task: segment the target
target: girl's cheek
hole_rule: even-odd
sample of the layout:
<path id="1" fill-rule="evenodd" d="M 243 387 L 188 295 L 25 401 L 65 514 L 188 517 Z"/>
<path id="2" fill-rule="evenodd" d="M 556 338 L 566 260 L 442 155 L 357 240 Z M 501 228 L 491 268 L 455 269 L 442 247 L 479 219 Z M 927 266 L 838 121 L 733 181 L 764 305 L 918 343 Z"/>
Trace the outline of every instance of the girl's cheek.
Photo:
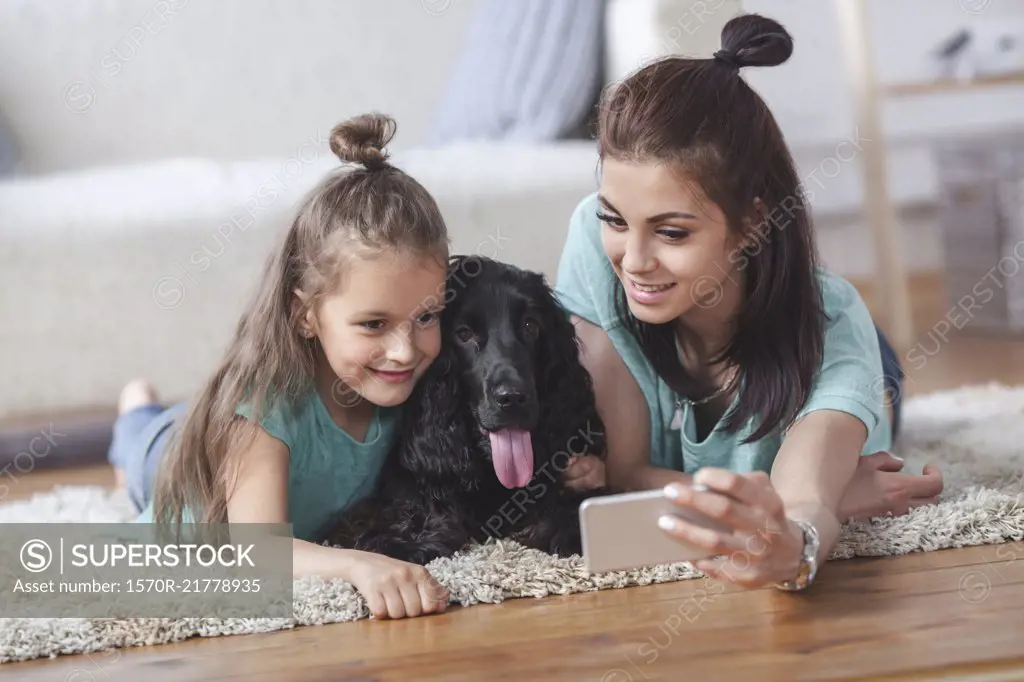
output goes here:
<path id="1" fill-rule="evenodd" d="M 332 362 L 348 367 L 363 365 L 371 366 L 379 362 L 387 356 L 387 349 L 383 344 L 375 340 L 369 340 L 357 334 L 350 334 L 346 335 L 340 335 L 328 340 L 331 345 L 324 348 Z"/>
<path id="2" fill-rule="evenodd" d="M 440 327 L 439 325 L 431 328 L 427 341 L 425 354 L 432 360 L 438 356 L 440 352 L 442 343 Z"/>

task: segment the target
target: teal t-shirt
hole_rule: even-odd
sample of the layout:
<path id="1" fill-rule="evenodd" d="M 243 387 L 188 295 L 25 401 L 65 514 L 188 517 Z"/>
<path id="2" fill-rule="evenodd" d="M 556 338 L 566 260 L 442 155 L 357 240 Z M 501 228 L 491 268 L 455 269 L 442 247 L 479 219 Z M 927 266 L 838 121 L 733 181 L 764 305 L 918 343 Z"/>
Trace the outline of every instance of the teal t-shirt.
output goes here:
<path id="1" fill-rule="evenodd" d="M 364 441 L 356 440 L 336 424 L 316 391 L 311 391 L 309 397 L 287 410 L 276 407 L 263 417 L 261 424 L 268 434 L 284 443 L 289 449 L 288 513 L 294 537 L 307 540 L 336 512 L 346 508 L 365 497 L 374 489 L 387 454 L 399 432 L 400 407 L 376 407 Z M 151 502 L 138 518 L 138 522 L 153 522 L 153 510 Z M 235 412 L 248 418 L 251 412 L 244 403 Z M 192 514 L 186 514 L 186 522 L 192 519 Z"/>
<path id="2" fill-rule="evenodd" d="M 649 410 L 651 426 L 651 465 L 691 473 L 702 467 L 717 467 L 743 473 L 759 470 L 769 472 L 782 443 L 781 429 L 758 441 L 742 445 L 742 441 L 757 428 L 754 419 L 732 434 L 725 431 L 723 418 L 702 442 L 696 439 L 696 423 L 690 406 L 684 401 L 678 427 L 673 424 L 678 397 L 656 373 L 616 310 L 615 295 L 620 283 L 602 247 L 596 192 L 581 201 L 573 213 L 557 274 L 556 295 L 569 312 L 603 328 L 641 388 Z M 866 426 L 869 434 L 861 454 L 891 449 L 892 433 L 884 405 L 883 370 L 876 328 L 859 293 L 848 281 L 824 269 L 819 270 L 824 307 L 830 319 L 826 324 L 823 362 L 808 400 L 797 417 L 822 408 L 843 411 L 858 417 Z"/>

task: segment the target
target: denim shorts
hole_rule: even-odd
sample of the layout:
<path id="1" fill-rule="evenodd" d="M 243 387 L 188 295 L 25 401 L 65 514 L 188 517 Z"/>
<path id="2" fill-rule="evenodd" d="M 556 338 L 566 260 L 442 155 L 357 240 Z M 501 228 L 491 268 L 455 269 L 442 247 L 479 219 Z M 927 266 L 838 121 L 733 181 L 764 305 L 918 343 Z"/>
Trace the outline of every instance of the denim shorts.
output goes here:
<path id="1" fill-rule="evenodd" d="M 901 406 L 903 394 L 903 385 L 905 373 L 900 364 L 897 354 L 880 329 L 876 328 L 880 347 L 885 389 L 887 402 L 892 405 L 893 411 L 892 437 L 894 442 L 898 434 L 901 421 Z"/>
<path id="2" fill-rule="evenodd" d="M 118 416 L 114 424 L 111 444 L 108 453 L 108 460 L 112 465 L 125 471 L 127 493 L 137 512 L 141 512 L 152 499 L 155 481 L 162 454 L 174 432 L 172 427 L 187 413 L 187 403 L 182 402 L 169 407 L 158 404 L 149 404 L 134 408 Z"/>

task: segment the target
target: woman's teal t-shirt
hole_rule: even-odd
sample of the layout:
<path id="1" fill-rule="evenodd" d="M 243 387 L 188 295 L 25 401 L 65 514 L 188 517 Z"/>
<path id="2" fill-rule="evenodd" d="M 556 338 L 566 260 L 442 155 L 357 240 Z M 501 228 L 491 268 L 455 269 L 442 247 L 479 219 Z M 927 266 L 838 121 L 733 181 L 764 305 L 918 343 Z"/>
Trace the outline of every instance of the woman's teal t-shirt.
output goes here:
<path id="1" fill-rule="evenodd" d="M 316 390 L 290 409 L 274 408 L 263 417 L 261 424 L 268 434 L 284 443 L 289 449 L 288 513 L 294 537 L 307 540 L 336 512 L 346 508 L 368 495 L 375 487 L 384 461 L 399 432 L 401 407 L 377 407 L 364 441 L 357 441 L 334 422 Z M 139 518 L 138 522 L 153 522 L 153 509 L 151 501 Z M 249 418 L 252 414 L 244 403 L 235 412 Z M 186 521 L 191 520 L 191 515 L 186 515 Z"/>
<path id="2" fill-rule="evenodd" d="M 696 440 L 696 423 L 690 406 L 684 401 L 677 420 L 677 396 L 656 373 L 615 308 L 615 295 L 620 283 L 602 247 L 596 192 L 581 201 L 573 213 L 557 274 L 556 295 L 568 311 L 604 329 L 640 387 L 651 415 L 651 465 L 691 473 L 702 467 L 720 467 L 737 472 L 770 471 L 784 434 L 782 429 L 756 442 L 742 444 L 743 440 L 757 428 L 754 419 L 731 435 L 723 430 L 723 419 L 703 441 Z M 825 310 L 830 319 L 826 324 L 823 362 L 808 400 L 796 418 L 821 408 L 847 412 L 859 418 L 867 427 L 868 437 L 861 454 L 892 449 L 891 427 L 885 410 L 883 370 L 877 332 L 868 311 L 856 289 L 844 279 L 822 268 L 819 272 Z"/>

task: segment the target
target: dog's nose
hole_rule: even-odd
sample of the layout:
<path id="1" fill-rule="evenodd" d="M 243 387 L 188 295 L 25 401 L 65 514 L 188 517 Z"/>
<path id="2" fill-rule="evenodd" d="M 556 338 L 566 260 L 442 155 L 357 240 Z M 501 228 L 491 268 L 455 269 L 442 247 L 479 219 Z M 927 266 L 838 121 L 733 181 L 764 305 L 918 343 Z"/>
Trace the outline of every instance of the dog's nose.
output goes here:
<path id="1" fill-rule="evenodd" d="M 505 385 L 497 387 L 494 392 L 494 397 L 497 404 L 503 409 L 520 407 L 526 404 L 527 400 L 527 395 L 516 387 Z"/>

